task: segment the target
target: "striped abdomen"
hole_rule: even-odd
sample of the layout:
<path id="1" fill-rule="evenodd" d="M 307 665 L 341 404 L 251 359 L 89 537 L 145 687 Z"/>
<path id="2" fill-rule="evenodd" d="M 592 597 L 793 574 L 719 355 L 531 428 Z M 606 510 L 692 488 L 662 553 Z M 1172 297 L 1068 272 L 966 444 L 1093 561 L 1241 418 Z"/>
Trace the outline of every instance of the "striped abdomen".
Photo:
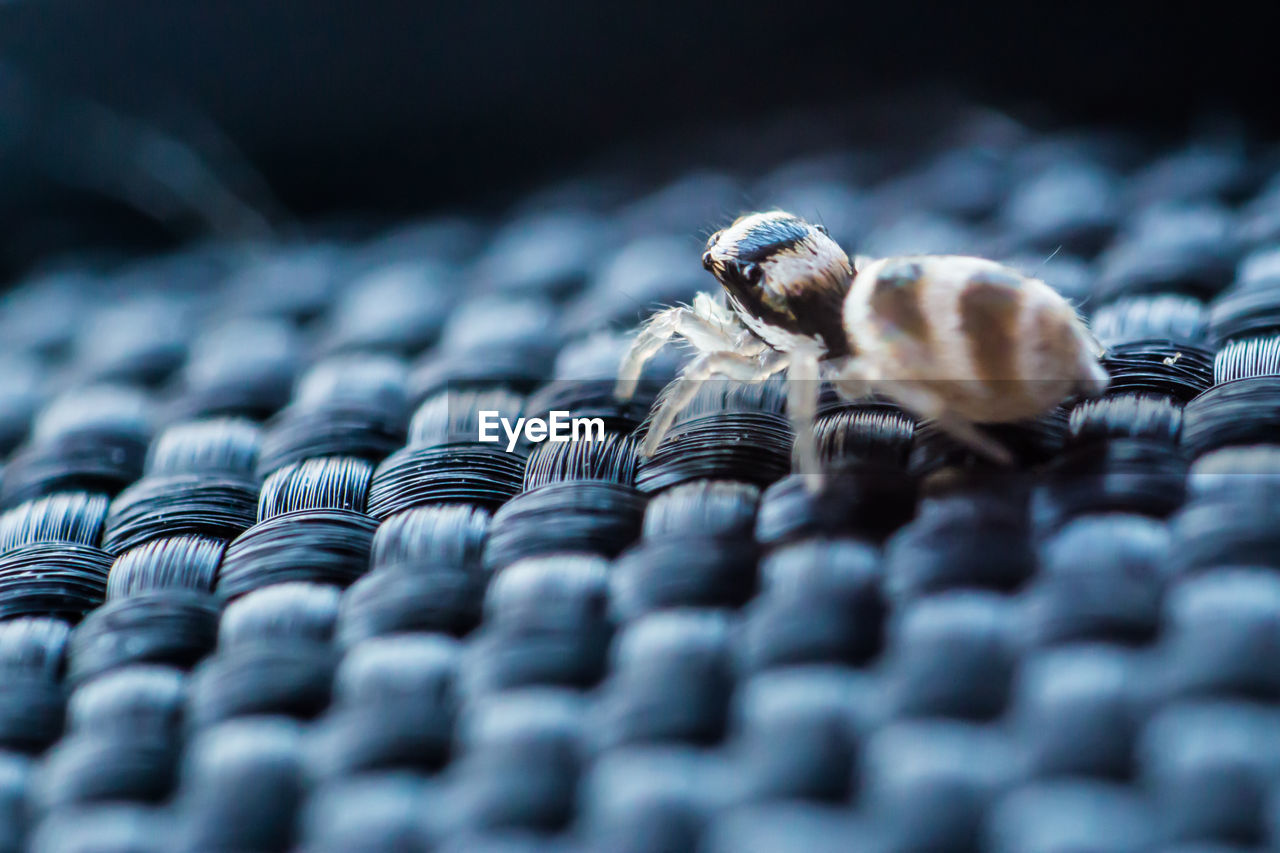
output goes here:
<path id="1" fill-rule="evenodd" d="M 845 328 L 859 353 L 870 361 L 884 392 L 910 404 L 924 397 L 939 408 L 976 422 L 1010 421 L 1040 414 L 1077 390 L 1096 391 L 1105 386 L 1106 374 L 1097 362 L 1094 341 L 1070 305 L 1047 285 L 994 262 L 970 257 L 922 256 L 878 260 L 858 272 L 844 309 Z"/>

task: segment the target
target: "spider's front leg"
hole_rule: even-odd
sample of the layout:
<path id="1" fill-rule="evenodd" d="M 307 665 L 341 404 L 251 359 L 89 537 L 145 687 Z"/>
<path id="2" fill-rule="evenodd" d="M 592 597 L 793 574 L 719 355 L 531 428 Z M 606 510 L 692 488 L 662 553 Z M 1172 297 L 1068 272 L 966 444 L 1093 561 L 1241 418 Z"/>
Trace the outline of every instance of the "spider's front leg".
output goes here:
<path id="1" fill-rule="evenodd" d="M 788 412 L 795 436 L 795 449 L 800 471 L 810 489 L 816 491 L 821 488 L 821 469 L 815 432 L 815 420 L 821 385 L 820 370 L 821 350 L 814 347 L 802 347 L 791 351 L 788 375 Z"/>
<path id="2" fill-rule="evenodd" d="M 765 379 L 786 368 L 789 363 L 789 355 L 771 350 L 759 358 L 728 351 L 701 353 L 690 362 L 668 390 L 651 424 L 641 450 L 643 456 L 652 456 L 670 428 L 679 412 L 686 408 L 697 393 L 702 382 L 718 376 L 740 381 L 757 381 Z"/>
<path id="3" fill-rule="evenodd" d="M 621 362 L 615 395 L 621 401 L 629 401 L 634 394 L 645 365 L 672 337 L 681 336 L 698 350 L 704 352 L 732 351 L 741 328 L 733 314 L 705 294 L 697 294 L 692 306 L 677 306 L 655 313 L 643 325 Z"/>

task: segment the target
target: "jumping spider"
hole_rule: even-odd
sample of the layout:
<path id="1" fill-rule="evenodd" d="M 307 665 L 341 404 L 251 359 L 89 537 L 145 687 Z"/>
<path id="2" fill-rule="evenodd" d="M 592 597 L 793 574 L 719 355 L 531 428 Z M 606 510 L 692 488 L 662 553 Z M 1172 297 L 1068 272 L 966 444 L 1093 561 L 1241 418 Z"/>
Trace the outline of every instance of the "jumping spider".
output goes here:
<path id="1" fill-rule="evenodd" d="M 620 399 L 631 398 L 644 365 L 673 336 L 681 336 L 697 350 L 653 419 L 641 452 L 651 456 L 681 410 L 689 404 L 702 381 L 716 376 L 754 382 L 788 369 L 788 405 L 802 474 L 820 472 L 813 426 L 821 379 L 830 382 L 842 397 L 853 400 L 878 391 L 992 460 L 1007 464 L 1013 461 L 1007 449 L 975 428 L 974 423 L 1008 422 L 1040 415 L 1074 393 L 1100 394 L 1109 379 L 1098 360 L 1103 350 L 1074 309 L 1050 286 L 992 261 L 964 256 L 898 256 L 854 265 L 825 229 L 779 210 L 745 215 L 709 238 L 702 264 L 722 284 L 726 303 L 700 292 L 689 306 L 675 306 L 656 313 L 643 326 L 622 361 L 616 391 Z"/>

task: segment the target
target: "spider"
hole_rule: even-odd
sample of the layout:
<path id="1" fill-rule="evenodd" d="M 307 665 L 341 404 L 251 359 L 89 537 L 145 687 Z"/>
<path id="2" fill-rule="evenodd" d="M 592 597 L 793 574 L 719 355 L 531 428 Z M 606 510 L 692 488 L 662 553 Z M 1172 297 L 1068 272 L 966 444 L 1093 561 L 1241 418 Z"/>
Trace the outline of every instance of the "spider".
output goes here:
<path id="1" fill-rule="evenodd" d="M 876 391 L 937 426 L 963 444 L 998 463 L 1012 464 L 1010 451 L 975 427 L 976 423 L 1009 422 L 1040 415 L 1075 393 L 1096 394 L 1105 389 L 1109 377 L 1098 361 L 1104 350 L 1069 303 L 1045 283 L 987 259 L 957 256 L 910 256 L 860 260 L 857 269 L 824 227 L 776 210 L 745 215 L 709 238 L 702 262 L 723 287 L 723 301 L 699 292 L 690 306 L 675 306 L 655 313 L 643 326 L 622 360 L 615 394 L 624 401 L 633 395 L 643 367 L 673 335 L 683 338 L 697 350 L 655 413 L 640 452 L 652 455 L 682 409 L 693 399 L 701 381 L 715 377 L 755 382 L 788 370 L 788 414 L 793 422 L 800 473 L 815 476 L 820 469 L 813 426 L 821 381 L 828 381 L 844 399 L 855 400 Z"/>

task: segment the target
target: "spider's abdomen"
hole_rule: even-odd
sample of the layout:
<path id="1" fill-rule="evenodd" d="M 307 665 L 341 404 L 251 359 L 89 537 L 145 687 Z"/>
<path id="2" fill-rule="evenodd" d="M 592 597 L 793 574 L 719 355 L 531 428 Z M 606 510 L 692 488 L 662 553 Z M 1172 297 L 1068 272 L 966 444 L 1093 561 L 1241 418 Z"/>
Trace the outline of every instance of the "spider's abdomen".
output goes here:
<path id="1" fill-rule="evenodd" d="M 942 402 L 948 411 L 973 422 L 1001 422 L 1039 415 L 1076 391 L 1095 392 L 1106 386 L 1106 375 L 1097 360 L 1093 339 L 1070 305 L 1053 288 L 999 264 L 978 258 L 950 256 L 923 256 L 880 259 L 858 272 L 842 312 L 845 329 L 860 355 L 869 361 L 885 393 L 908 400 L 921 391 Z"/>

